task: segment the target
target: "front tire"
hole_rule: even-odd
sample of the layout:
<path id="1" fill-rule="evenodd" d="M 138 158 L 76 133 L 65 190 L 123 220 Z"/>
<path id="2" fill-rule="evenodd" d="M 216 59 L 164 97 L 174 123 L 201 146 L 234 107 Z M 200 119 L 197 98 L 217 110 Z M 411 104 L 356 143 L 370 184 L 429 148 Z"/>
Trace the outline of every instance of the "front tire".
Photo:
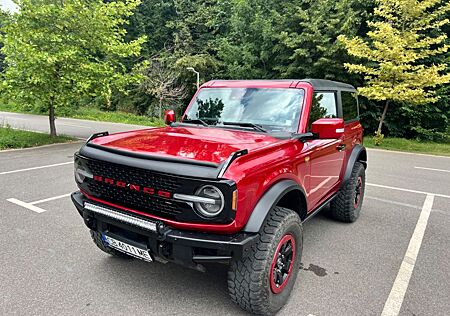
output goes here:
<path id="1" fill-rule="evenodd" d="M 340 221 L 347 222 L 355 222 L 359 217 L 363 201 L 365 189 L 365 169 L 363 164 L 357 161 L 353 167 L 350 179 L 342 185 L 335 198 L 330 204 L 330 209 L 332 217 Z"/>
<path id="2" fill-rule="evenodd" d="M 228 275 L 228 288 L 231 299 L 246 311 L 261 315 L 274 315 L 282 308 L 287 301 L 294 285 L 300 267 L 303 239 L 302 223 L 297 213 L 289 209 L 275 206 L 270 212 L 268 218 L 260 232 L 259 240 L 248 255 L 237 261 L 232 262 Z"/>

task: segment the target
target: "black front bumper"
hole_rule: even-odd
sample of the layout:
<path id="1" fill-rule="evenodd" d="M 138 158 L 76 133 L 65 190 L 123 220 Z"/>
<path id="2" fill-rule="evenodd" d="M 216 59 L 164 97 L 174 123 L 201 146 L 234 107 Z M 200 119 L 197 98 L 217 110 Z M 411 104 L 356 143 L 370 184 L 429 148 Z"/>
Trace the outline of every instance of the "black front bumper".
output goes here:
<path id="1" fill-rule="evenodd" d="M 126 213 L 121 210 L 95 202 L 87 198 L 80 192 L 76 192 L 71 195 L 72 201 L 89 229 L 114 236 L 114 238 L 148 249 L 155 260 L 162 262 L 173 262 L 199 270 L 204 270 L 202 263 L 211 262 L 228 263 L 232 260 L 244 257 L 257 240 L 257 234 L 240 233 L 231 235 L 224 235 L 177 230 L 166 226 L 163 222 L 136 216 L 130 213 Z M 85 208 L 86 201 L 92 209 L 92 205 L 98 206 L 102 213 Z M 140 222 L 139 225 L 124 221 L 122 217 Z M 151 229 L 144 225 L 151 223 Z"/>

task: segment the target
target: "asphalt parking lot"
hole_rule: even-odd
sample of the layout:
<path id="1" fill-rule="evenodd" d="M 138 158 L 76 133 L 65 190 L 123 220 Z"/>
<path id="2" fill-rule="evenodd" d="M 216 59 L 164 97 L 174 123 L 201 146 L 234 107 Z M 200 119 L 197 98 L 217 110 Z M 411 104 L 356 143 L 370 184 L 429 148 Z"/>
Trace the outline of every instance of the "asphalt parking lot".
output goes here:
<path id="1" fill-rule="evenodd" d="M 99 251 L 91 241 L 88 231 L 67 195 L 76 189 L 73 178 L 72 155 L 82 143 L 73 143 L 32 149 L 0 152 L 0 233 L 1 239 L 0 274 L 0 315 L 73 315 L 77 314 L 148 315 L 246 315 L 228 299 L 225 268 L 214 266 L 205 274 L 178 266 L 113 258 Z M 321 213 L 305 224 L 303 267 L 289 302 L 279 315 L 396 315 L 397 311 L 402 315 L 450 315 L 450 158 L 369 150 L 366 196 L 360 218 L 355 224 L 345 224 L 333 221 Z"/>

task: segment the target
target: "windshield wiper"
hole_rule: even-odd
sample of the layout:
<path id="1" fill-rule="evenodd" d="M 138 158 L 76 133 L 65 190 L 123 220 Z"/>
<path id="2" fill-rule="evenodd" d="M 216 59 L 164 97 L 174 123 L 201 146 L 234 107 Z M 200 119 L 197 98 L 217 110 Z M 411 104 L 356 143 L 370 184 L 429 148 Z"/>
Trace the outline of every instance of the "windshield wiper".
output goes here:
<path id="1" fill-rule="evenodd" d="M 259 125 L 253 123 L 245 122 L 220 122 L 224 125 L 232 125 L 244 127 L 250 127 L 258 131 L 266 133 L 268 132 L 267 130 L 263 128 Z"/>
<path id="2" fill-rule="evenodd" d="M 200 124 L 204 126 L 209 126 L 204 120 L 200 119 L 186 119 L 181 122 L 183 123 L 187 123 Z"/>

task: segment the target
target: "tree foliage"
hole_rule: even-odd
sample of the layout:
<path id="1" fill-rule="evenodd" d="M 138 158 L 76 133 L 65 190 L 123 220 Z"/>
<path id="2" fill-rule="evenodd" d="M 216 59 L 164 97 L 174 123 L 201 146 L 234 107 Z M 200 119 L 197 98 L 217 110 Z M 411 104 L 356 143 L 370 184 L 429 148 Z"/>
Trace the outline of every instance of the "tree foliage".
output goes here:
<path id="1" fill-rule="evenodd" d="M 110 100 L 112 92 L 138 80 L 140 76 L 133 72 L 129 72 L 122 62 L 123 58 L 138 57 L 146 37 L 142 36 L 128 42 L 124 40 L 126 33 L 123 26 L 140 1 L 134 0 L 105 2 L 98 0 L 89 1 L 77 0 L 66 0 L 59 2 L 47 0 L 22 0 L 17 2 L 19 9 L 2 28 L 4 34 L 2 38 L 3 46 L 1 51 L 5 56 L 5 62 L 8 66 L 3 75 L 2 90 L 14 99 L 24 102 L 43 104 L 48 110 L 50 122 L 50 134 L 57 135 L 54 122 L 55 111 L 58 107 L 77 102 L 83 96 L 101 96 L 107 104 Z"/>
<path id="2" fill-rule="evenodd" d="M 8 13 L 1 10 L 1 7 L 0 10 L 0 37 L 2 34 L 1 29 L 3 26 L 7 21 L 9 17 L 9 15 Z M 0 40 L 0 73 L 3 72 L 4 68 L 5 68 L 4 61 L 4 56 L 1 52 L 1 49 L 3 46 L 2 42 Z"/>
<path id="3" fill-rule="evenodd" d="M 276 52 L 279 57 L 276 61 L 280 64 L 276 67 L 282 77 L 291 78 L 321 78 L 347 82 L 356 80 L 357 76 L 350 79 L 343 66 L 350 59 L 343 46 L 338 40 L 338 36 L 343 35 L 351 37 L 361 34 L 364 27 L 364 22 L 368 15 L 368 11 L 372 5 L 371 1 L 357 0 L 305 0 L 299 2 L 279 18 L 285 20 L 279 33 Z"/>
<path id="4" fill-rule="evenodd" d="M 342 81 L 358 86 L 370 87 L 368 77 L 382 77 L 356 71 L 348 72 L 343 64 L 358 65 L 384 73 L 386 78 L 394 74 L 395 84 L 378 89 L 378 94 L 389 93 L 392 97 L 390 111 L 386 118 L 384 131 L 390 135 L 432 139 L 449 139 L 450 97 L 449 86 L 423 87 L 423 92 L 419 92 L 424 80 L 408 80 L 407 84 L 402 78 L 433 70 L 441 77 L 450 71 L 449 66 L 444 70 L 442 65 L 449 64 L 449 52 L 443 53 L 450 40 L 443 37 L 450 32 L 448 4 L 443 0 L 294 0 L 290 1 L 267 0 L 144 0 L 137 6 L 137 0 L 65 0 L 61 2 L 38 0 L 20 1 L 35 11 L 34 23 L 42 23 L 31 27 L 40 34 L 57 34 L 60 41 L 44 41 L 36 57 L 48 49 L 50 55 L 67 51 L 66 45 L 77 52 L 67 71 L 77 68 L 82 78 L 64 75 L 75 83 L 58 88 L 64 98 L 58 101 L 59 110 L 68 104 L 99 104 L 102 109 L 114 110 L 119 109 L 140 114 L 157 115 L 168 103 L 186 105 L 196 88 L 196 77 L 185 68 L 193 67 L 200 72 L 200 81 L 219 79 L 323 78 Z M 383 109 L 372 95 L 368 95 L 372 100 L 360 97 L 363 124 L 369 132 L 376 130 Z M 91 22 L 82 8 L 77 16 L 68 14 L 62 3 L 81 6 L 95 12 L 101 7 L 120 4 L 131 9 L 125 14 L 103 12 Z M 376 58 L 365 53 L 354 54 L 346 49 L 348 42 L 360 40 L 369 52 L 375 52 Z M 176 97 L 162 97 L 157 86 L 169 87 L 166 91 L 183 91 L 187 93 L 175 93 Z M 73 26 L 82 25 L 79 31 L 61 32 L 62 20 Z M 120 54 L 99 44 L 128 47 L 128 54 Z M 34 69 L 42 69 L 40 64 L 23 73 L 33 77 L 42 76 Z M 40 14 L 44 7 L 53 6 L 52 16 Z M 428 102 L 419 106 L 415 105 L 421 93 Z M 398 100 L 399 95 L 414 94 L 415 98 Z M 92 63 L 98 66 L 79 69 L 79 65 Z M 153 65 L 139 66 L 142 60 L 153 61 Z M 48 98 L 37 101 L 48 109 Z M 104 20 L 117 21 L 114 27 Z M 420 76 L 430 82 L 432 76 Z M 406 59 L 420 52 L 412 61 Z M 81 44 L 74 42 L 70 42 L 79 37 Z M 54 80 L 47 76 L 43 83 Z M 362 47 L 352 42 L 357 50 Z M 167 84 L 155 84 L 158 80 Z M 35 97 L 28 102 L 37 102 Z M 431 103 L 437 97 L 439 102 Z M 131 72 L 138 67 L 139 71 Z"/>
<path id="5" fill-rule="evenodd" d="M 339 37 L 351 55 L 366 61 L 365 63 L 346 63 L 345 66 L 353 73 L 363 74 L 366 82 L 365 86 L 358 89 L 361 95 L 374 100 L 385 101 L 384 109 L 379 122 L 377 133 L 381 136 L 381 130 L 389 102 L 416 104 L 434 103 L 439 99 L 435 87 L 450 82 L 450 74 L 445 71 L 448 66 L 444 63 L 430 63 L 430 58 L 441 55 L 447 52 L 450 46 L 446 43 L 447 35 L 442 31 L 442 27 L 450 22 L 445 16 L 450 10 L 450 2 L 445 2 L 441 0 L 376 0 L 377 5 L 374 12 L 375 20 L 367 22 L 371 29 L 367 34 L 367 40 L 360 37 L 349 38 L 343 35 Z"/>

